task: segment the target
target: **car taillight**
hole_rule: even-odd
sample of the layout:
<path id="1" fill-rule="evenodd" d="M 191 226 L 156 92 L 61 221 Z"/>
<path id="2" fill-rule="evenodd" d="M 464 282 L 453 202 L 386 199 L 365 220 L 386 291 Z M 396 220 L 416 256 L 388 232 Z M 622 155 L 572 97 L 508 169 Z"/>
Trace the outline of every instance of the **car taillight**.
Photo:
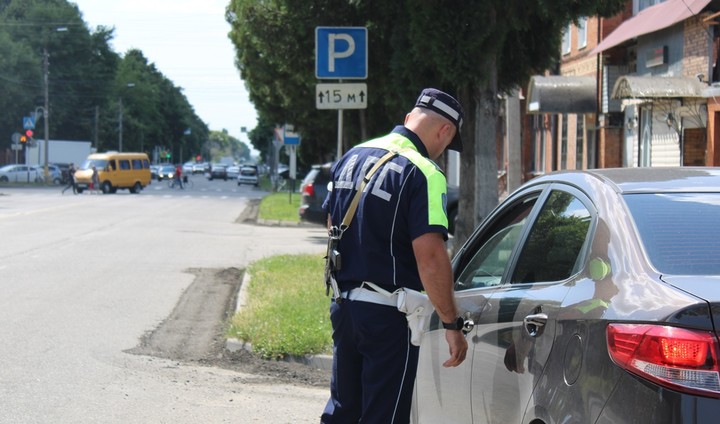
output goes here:
<path id="1" fill-rule="evenodd" d="M 718 362 L 718 344 L 714 333 L 653 324 L 609 324 L 607 328 L 607 340 L 608 350 L 613 361 L 626 370 L 668 388 L 680 391 L 715 397 L 720 397 L 720 376 Z"/>
<path id="2" fill-rule="evenodd" d="M 308 183 L 303 187 L 302 192 L 302 194 L 304 194 L 310 197 L 314 197 L 314 188 L 313 183 Z"/>

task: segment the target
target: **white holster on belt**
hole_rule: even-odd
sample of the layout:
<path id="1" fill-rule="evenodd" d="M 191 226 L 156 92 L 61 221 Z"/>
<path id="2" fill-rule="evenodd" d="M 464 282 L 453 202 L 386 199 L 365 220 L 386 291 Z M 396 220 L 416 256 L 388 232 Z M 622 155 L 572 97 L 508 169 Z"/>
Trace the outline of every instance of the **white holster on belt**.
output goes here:
<path id="1" fill-rule="evenodd" d="M 411 331 L 411 343 L 416 346 L 420 346 L 423 331 L 426 327 L 428 321 L 434 311 L 434 307 L 426 294 L 407 288 L 401 288 L 391 293 L 372 283 L 368 282 L 362 283 L 369 286 L 376 291 L 389 297 L 393 296 L 397 293 L 397 309 L 406 314 L 406 318 L 408 322 L 408 326 Z"/>

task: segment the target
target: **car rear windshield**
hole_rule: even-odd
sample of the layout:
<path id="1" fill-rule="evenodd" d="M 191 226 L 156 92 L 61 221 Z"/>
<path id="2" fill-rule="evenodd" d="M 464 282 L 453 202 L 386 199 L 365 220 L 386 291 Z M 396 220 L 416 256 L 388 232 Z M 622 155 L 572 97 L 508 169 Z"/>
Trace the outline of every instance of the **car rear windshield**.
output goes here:
<path id="1" fill-rule="evenodd" d="M 624 197 L 633 217 L 648 256 L 655 268 L 662 273 L 680 275 L 720 275 L 720 193 L 675 193 L 671 194 L 631 194 Z"/>

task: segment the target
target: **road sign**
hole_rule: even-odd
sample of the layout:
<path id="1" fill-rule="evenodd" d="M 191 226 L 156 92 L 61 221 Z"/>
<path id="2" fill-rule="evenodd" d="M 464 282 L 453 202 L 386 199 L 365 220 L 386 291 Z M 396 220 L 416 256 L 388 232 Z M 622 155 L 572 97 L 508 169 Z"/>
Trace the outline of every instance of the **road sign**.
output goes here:
<path id="1" fill-rule="evenodd" d="M 316 84 L 316 105 L 317 109 L 367 109 L 367 83 L 330 83 L 328 84 Z"/>
<path id="2" fill-rule="evenodd" d="M 35 119 L 32 117 L 23 117 L 23 128 L 27 130 L 30 130 L 35 128 Z"/>
<path id="3" fill-rule="evenodd" d="M 14 132 L 11 137 L 11 142 L 12 140 L 13 144 L 18 144 L 20 141 L 21 134 L 17 132 Z"/>
<path id="4" fill-rule="evenodd" d="M 284 132 L 283 139 L 285 145 L 298 145 L 300 142 L 300 138 L 299 134 L 294 131 L 294 126 L 289 124 L 285 124 L 284 128 Z"/>
<path id="5" fill-rule="evenodd" d="M 366 27 L 316 27 L 316 78 L 321 79 L 366 79 L 368 66 L 367 31 Z"/>

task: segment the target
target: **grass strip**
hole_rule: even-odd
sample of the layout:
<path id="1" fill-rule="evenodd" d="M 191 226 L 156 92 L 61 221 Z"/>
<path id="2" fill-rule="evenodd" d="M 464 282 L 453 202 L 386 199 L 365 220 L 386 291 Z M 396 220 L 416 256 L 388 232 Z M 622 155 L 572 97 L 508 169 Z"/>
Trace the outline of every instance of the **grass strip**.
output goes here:
<path id="1" fill-rule="evenodd" d="M 251 281 L 247 294 L 247 303 L 230 321 L 227 335 L 250 343 L 254 353 L 266 359 L 281 359 L 287 356 L 300 356 L 311 354 L 331 353 L 332 349 L 331 326 L 329 318 L 329 298 L 325 296 L 325 287 L 323 279 L 324 267 L 323 253 L 316 254 L 280 255 L 267 258 L 255 262 L 248 267 Z"/>
<path id="2" fill-rule="evenodd" d="M 299 223 L 299 216 L 298 211 L 300 204 L 300 197 L 299 193 L 280 192 L 271 193 L 264 197 L 259 207 L 258 218 L 266 220 L 275 220 Z"/>

